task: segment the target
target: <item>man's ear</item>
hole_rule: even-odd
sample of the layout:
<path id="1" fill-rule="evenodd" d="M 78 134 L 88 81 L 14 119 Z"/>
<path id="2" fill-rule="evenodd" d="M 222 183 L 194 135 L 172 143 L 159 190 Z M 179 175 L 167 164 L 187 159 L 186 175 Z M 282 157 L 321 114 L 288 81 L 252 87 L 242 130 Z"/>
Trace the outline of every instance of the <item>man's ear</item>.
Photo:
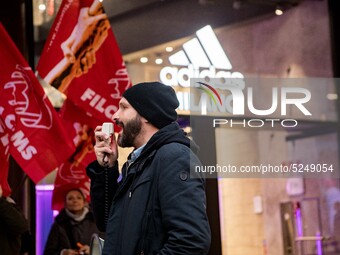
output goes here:
<path id="1" fill-rule="evenodd" d="M 149 123 L 149 121 L 148 120 L 141 116 L 141 119 L 143 123 Z"/>

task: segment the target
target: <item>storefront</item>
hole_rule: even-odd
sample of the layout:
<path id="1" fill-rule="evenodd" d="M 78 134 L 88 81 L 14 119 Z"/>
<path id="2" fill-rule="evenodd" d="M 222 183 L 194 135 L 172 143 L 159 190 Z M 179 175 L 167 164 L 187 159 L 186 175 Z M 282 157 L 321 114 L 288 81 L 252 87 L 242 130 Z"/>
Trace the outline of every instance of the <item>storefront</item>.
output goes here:
<path id="1" fill-rule="evenodd" d="M 281 174 L 243 175 L 214 174 L 212 179 L 207 179 L 208 209 L 215 238 L 220 235 L 222 254 L 332 254 L 337 248 L 331 237 L 334 230 L 334 205 L 339 189 L 338 177 L 336 173 L 338 168 L 338 146 L 336 128 L 337 124 L 335 82 L 332 78 L 332 68 L 327 4 L 323 2 L 316 3 L 305 2 L 283 15 L 214 29 L 217 41 L 221 44 L 223 52 L 219 52 L 219 45 L 215 44 L 214 49 L 223 58 L 216 62 L 206 45 L 214 45 L 212 34 L 204 34 L 208 27 L 203 27 L 188 37 L 124 56 L 133 83 L 145 81 L 158 80 L 175 88 L 181 105 L 179 111 L 182 119 L 190 116 L 190 134 L 200 146 L 200 156 L 205 167 L 214 166 L 213 171 L 226 167 L 238 169 L 242 167 L 254 168 L 267 167 L 281 167 L 293 166 L 318 171 L 309 168 L 326 167 L 324 173 L 303 178 Z M 214 79 L 227 80 L 235 77 L 245 82 L 245 87 L 253 87 L 253 100 L 258 109 L 269 109 L 273 96 L 272 87 L 278 87 L 278 99 L 282 111 L 282 88 L 291 86 L 304 87 L 311 92 L 311 98 L 306 106 L 311 112 L 312 116 L 308 116 L 295 106 L 288 106 L 286 116 L 272 115 L 252 117 L 246 114 L 237 118 L 224 113 L 195 116 L 190 100 L 194 101 L 189 78 L 204 78 L 209 85 Z M 249 90 L 245 90 L 245 98 L 249 97 Z M 211 128 L 214 123 L 218 124 L 216 128 Z M 216 241 L 214 248 L 219 245 Z M 265 84 L 272 82 L 272 86 Z"/>

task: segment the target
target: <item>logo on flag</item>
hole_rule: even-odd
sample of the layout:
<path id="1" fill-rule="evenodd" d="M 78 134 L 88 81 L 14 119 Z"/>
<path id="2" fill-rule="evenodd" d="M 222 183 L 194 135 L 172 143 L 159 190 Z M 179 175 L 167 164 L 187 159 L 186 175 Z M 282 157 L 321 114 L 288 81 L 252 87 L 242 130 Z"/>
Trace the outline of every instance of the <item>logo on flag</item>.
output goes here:
<path id="1" fill-rule="evenodd" d="M 129 77 L 117 44 L 110 26 L 107 16 L 104 11 L 102 4 L 99 0 L 75 0 L 71 1 L 63 1 L 49 35 L 37 67 L 37 71 L 40 77 L 46 82 L 65 94 L 74 104 L 88 112 L 98 117 L 101 122 L 107 121 L 117 109 L 117 106 L 122 94 L 131 84 Z"/>
<path id="2" fill-rule="evenodd" d="M 0 23 L 0 58 L 5 63 L 0 71 L 0 147 L 1 159 L 8 160 L 8 153 L 13 157 L 27 175 L 36 183 L 57 167 L 69 157 L 74 149 L 74 145 L 68 141 L 65 131 L 56 112 L 46 96 L 42 87 L 23 57 Z M 0 171 L 8 171 L 8 164 L 2 164 Z M 7 176 L 5 173 L 1 176 Z"/>
<path id="3" fill-rule="evenodd" d="M 25 67 L 17 65 L 14 71 L 11 76 L 12 80 L 8 82 L 4 85 L 4 89 L 9 91 L 3 91 L 13 96 L 8 100 L 8 104 L 13 107 L 22 124 L 27 127 L 35 128 L 50 129 L 53 123 L 52 114 L 51 110 L 48 105 L 49 105 L 48 99 L 46 95 L 42 99 L 43 103 L 40 108 L 36 108 L 31 101 L 28 94 L 30 90 L 29 88 L 32 87 L 32 83 L 30 79 L 26 73 L 31 71 L 31 67 Z"/>
<path id="4" fill-rule="evenodd" d="M 90 197 L 90 181 L 86 174 L 85 168 L 88 164 L 96 159 L 93 146 L 95 142 L 94 133 L 94 128 L 99 122 L 95 117 L 87 115 L 83 110 L 76 106 L 71 101 L 66 100 L 60 111 L 60 116 L 65 124 L 65 127 L 68 131 L 69 140 L 73 142 L 76 148 L 74 152 L 64 163 L 59 166 L 54 184 L 54 188 L 52 202 L 52 210 L 59 210 L 63 209 L 66 193 L 71 189 L 77 188 L 81 189 L 87 200 L 89 201 Z"/>

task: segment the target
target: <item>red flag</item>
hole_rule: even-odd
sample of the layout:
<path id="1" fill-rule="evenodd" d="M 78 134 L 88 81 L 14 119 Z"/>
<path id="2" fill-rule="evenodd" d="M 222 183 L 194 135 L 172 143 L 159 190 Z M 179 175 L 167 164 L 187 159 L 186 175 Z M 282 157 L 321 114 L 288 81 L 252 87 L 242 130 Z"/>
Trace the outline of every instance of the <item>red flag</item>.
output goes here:
<path id="1" fill-rule="evenodd" d="M 5 126 L 0 117 L 0 168 L 0 185 L 3 191 L 3 196 L 6 197 L 10 195 L 11 193 L 11 189 L 9 185 L 7 180 L 8 176 L 9 164 L 9 148 L 8 143 L 9 145 L 8 135 L 5 134 Z"/>
<path id="2" fill-rule="evenodd" d="M 57 88 L 67 96 L 74 104 L 97 117 L 101 122 L 108 121 L 117 109 L 117 106 L 122 94 L 131 84 L 129 77 L 120 52 L 101 2 L 98 0 L 64 0 L 61 5 L 46 43 L 37 67 L 39 75 L 49 84 Z"/>
<path id="3" fill-rule="evenodd" d="M 64 206 L 65 197 L 68 190 L 72 188 L 78 188 L 82 190 L 88 202 L 90 199 L 89 193 L 90 185 L 90 181 L 86 174 L 85 167 L 91 162 L 96 159 L 93 148 L 94 142 L 95 144 L 94 131 L 95 127 L 101 123 L 92 116 L 77 107 L 71 101 L 66 100 L 60 112 L 61 117 L 70 137 L 68 138 L 73 141 L 76 148 L 75 152 L 71 156 L 71 157 L 58 168 L 57 175 L 55 181 L 52 202 L 52 210 L 61 210 Z"/>
<path id="4" fill-rule="evenodd" d="M 61 112 L 62 118 L 72 137 L 69 139 L 74 140 L 77 149 L 73 156 L 60 167 L 56 178 L 52 204 L 53 208 L 58 210 L 63 207 L 65 194 L 70 188 L 81 188 L 85 194 L 89 195 L 89 180 L 85 173 L 85 166 L 96 158 L 90 145 L 93 140 L 93 129 L 101 123 L 109 120 L 118 108 L 118 104 L 122 94 L 131 84 L 129 77 L 120 52 L 101 2 L 97 0 L 63 0 L 49 35 L 37 67 L 38 73 L 46 82 L 67 95 L 67 100 L 64 104 Z M 90 118 L 86 113 L 92 114 Z M 81 132 L 85 137 L 80 137 Z M 80 143 L 76 144 L 77 138 Z"/>
<path id="5" fill-rule="evenodd" d="M 52 106 L 39 82 L 21 54 L 0 23 L 0 57 L 2 64 L 0 71 L 0 119 L 3 126 L 0 132 L 2 146 L 6 148 L 20 166 L 35 183 L 39 181 L 68 158 L 75 148 L 72 143 L 67 141 L 67 137 L 57 113 Z"/>
<path id="6" fill-rule="evenodd" d="M 1 141 L 0 146 L 0 159 L 1 157 L 0 164 L 0 185 L 3 191 L 3 196 L 6 197 L 10 195 L 11 193 L 11 189 L 9 185 L 7 180 L 8 176 L 9 164 L 9 158 L 8 145 L 6 148 L 3 144 L 7 145 L 8 141 L 7 136 L 4 136 L 0 138 Z M 0 118 L 0 134 L 4 133 L 4 126 Z"/>

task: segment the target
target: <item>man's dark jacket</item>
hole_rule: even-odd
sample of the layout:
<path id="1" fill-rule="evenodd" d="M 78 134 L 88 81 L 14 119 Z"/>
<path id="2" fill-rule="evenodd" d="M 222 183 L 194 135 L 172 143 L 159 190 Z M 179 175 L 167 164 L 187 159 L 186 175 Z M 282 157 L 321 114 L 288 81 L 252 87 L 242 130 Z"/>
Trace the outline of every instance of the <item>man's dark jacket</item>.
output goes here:
<path id="1" fill-rule="evenodd" d="M 207 218 L 204 185 L 204 179 L 197 174 L 194 179 L 190 177 L 190 167 L 201 164 L 190 148 L 190 140 L 175 122 L 157 131 L 148 142 L 135 162 L 129 166 L 125 162 L 122 172 L 123 176 L 122 181 L 117 184 L 118 172 L 118 166 L 105 170 L 95 160 L 87 168 L 87 173 L 91 180 L 91 199 L 98 228 L 103 231 L 106 229 L 106 237 L 104 246 L 103 255 L 169 254 L 178 255 L 199 255 L 207 254 L 210 246 L 210 230 Z"/>

